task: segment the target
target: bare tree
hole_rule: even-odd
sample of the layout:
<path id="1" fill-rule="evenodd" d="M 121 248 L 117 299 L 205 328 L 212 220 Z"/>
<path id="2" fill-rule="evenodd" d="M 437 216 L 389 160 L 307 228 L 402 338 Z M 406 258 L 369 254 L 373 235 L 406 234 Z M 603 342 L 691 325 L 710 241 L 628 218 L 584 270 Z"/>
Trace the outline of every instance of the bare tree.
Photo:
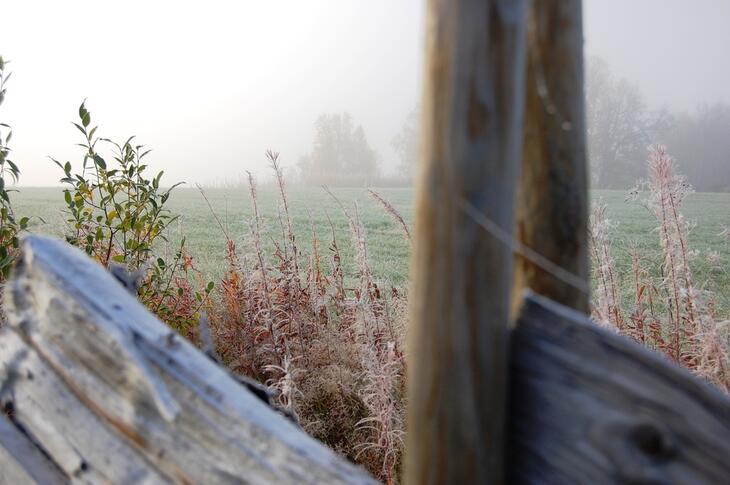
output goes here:
<path id="1" fill-rule="evenodd" d="M 643 175 L 646 148 L 650 142 L 650 132 L 654 122 L 648 112 L 642 95 L 638 87 L 626 80 L 615 77 L 606 62 L 599 58 L 592 58 L 587 61 L 586 82 L 587 139 L 592 182 L 594 186 L 606 188 L 628 187 Z"/>

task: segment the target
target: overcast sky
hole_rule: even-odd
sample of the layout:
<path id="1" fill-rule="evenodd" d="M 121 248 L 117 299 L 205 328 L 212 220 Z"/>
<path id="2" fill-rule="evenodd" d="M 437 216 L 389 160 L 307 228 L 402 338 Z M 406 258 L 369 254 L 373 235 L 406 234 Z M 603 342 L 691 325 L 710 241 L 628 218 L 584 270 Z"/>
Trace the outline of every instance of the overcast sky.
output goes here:
<path id="1" fill-rule="evenodd" d="M 386 171 L 397 163 L 390 142 L 411 109 L 420 101 L 424 8 L 422 0 L 313 0 L 169 2 L 163 1 L 61 1 L 3 0 L 0 6 L 0 52 L 13 72 L 5 102 L 0 108 L 0 121 L 12 124 L 14 157 L 23 170 L 21 185 L 56 185 L 61 173 L 45 156 L 49 155 L 78 163 L 80 134 L 70 125 L 84 97 L 102 136 L 121 140 L 132 134 L 154 150 L 153 166 L 166 170 L 166 180 L 211 183 L 238 180 L 245 169 L 265 174 L 264 149 L 273 148 L 281 151 L 285 166 L 293 167 L 311 145 L 314 120 L 320 112 L 348 111 L 362 124 Z M 585 0 L 586 54 L 603 56 L 618 74 L 639 83 L 651 106 L 682 110 L 721 100 L 730 102 L 730 28 L 730 0 Z"/>

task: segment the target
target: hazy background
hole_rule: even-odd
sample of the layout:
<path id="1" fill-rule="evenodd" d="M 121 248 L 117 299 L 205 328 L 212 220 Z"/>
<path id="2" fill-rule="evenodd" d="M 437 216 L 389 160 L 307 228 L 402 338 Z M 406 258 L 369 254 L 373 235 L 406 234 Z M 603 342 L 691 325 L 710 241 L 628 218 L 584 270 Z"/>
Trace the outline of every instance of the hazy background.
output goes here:
<path id="1" fill-rule="evenodd" d="M 13 72 L 1 119 L 14 127 L 14 158 L 22 167 L 21 185 L 56 185 L 61 173 L 45 156 L 79 162 L 79 134 L 71 124 L 84 97 L 102 136 L 119 139 L 135 133 L 141 142 L 154 149 L 153 166 L 165 169 L 167 182 L 179 180 L 209 184 L 239 181 L 245 169 L 263 174 L 265 148 L 280 149 L 285 167 L 295 167 L 300 156 L 311 150 L 315 119 L 322 112 L 349 112 L 379 156 L 382 172 L 393 173 L 398 161 L 391 142 L 420 99 L 424 2 L 420 0 L 344 0 L 160 2 L 52 1 L 4 0 L 0 9 L 0 52 Z M 729 0 L 585 0 L 586 55 L 602 57 L 616 76 L 625 78 L 639 86 L 649 107 L 691 112 L 699 105 L 730 101 L 730 57 Z"/>

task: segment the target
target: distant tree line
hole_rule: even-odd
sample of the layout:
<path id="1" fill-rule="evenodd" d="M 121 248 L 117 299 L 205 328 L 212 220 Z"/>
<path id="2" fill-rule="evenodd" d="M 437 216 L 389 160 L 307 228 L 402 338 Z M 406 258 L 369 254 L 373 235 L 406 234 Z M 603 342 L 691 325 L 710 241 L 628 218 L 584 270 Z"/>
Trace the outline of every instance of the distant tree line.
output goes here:
<path id="1" fill-rule="evenodd" d="M 647 149 L 650 144 L 660 143 L 667 146 L 668 151 L 677 162 L 681 172 L 686 175 L 690 184 L 700 191 L 730 191 L 730 106 L 723 103 L 700 107 L 691 113 L 671 113 L 666 110 L 651 111 L 647 108 L 642 94 L 638 86 L 614 75 L 605 61 L 599 58 L 589 58 L 586 67 L 586 103 L 588 151 L 593 188 L 626 188 L 635 184 L 636 180 L 645 177 Z"/>
<path id="2" fill-rule="evenodd" d="M 315 122 L 315 133 L 311 151 L 300 158 L 298 164 L 300 179 L 304 184 L 322 184 L 340 186 L 385 185 L 409 185 L 412 181 L 417 160 L 418 147 L 420 139 L 420 110 L 416 107 L 407 117 L 401 129 L 394 137 L 391 143 L 400 160 L 397 166 L 395 175 L 384 177 L 380 169 L 380 157 L 370 145 L 362 127 L 354 122 L 350 113 L 321 113 Z"/>
<path id="3" fill-rule="evenodd" d="M 701 106 L 693 114 L 684 113 L 673 116 L 672 122 L 659 136 L 660 142 L 668 146 L 669 152 L 677 161 L 683 174 L 687 176 L 689 182 L 699 191 L 730 191 L 730 105 L 721 103 L 708 106 Z"/>
<path id="4" fill-rule="evenodd" d="M 349 113 L 333 113 L 331 114 L 321 114 L 315 122 L 315 136 L 311 152 L 301 157 L 299 161 L 299 167 L 302 181 L 311 184 L 344 185 L 363 185 L 372 184 L 379 176 L 378 155 L 369 144 L 362 126 L 355 125 Z"/>
<path id="5" fill-rule="evenodd" d="M 671 113 L 665 109 L 652 110 L 647 107 L 643 94 L 637 85 L 614 75 L 605 60 L 593 57 L 586 61 L 585 76 L 587 145 L 592 188 L 627 189 L 646 176 L 646 161 L 649 145 L 663 143 L 677 162 L 680 170 L 697 191 L 730 191 L 730 105 L 722 103 L 699 107 L 692 113 Z M 393 138 L 391 144 L 399 159 L 395 175 L 386 180 L 381 175 L 378 155 L 369 145 L 362 126 L 355 124 L 349 113 L 321 114 L 315 124 L 315 136 L 311 152 L 300 159 L 299 166 L 302 180 L 306 183 L 338 185 L 409 184 L 414 178 L 420 143 L 420 108 L 416 107 L 408 114 L 400 130 Z"/>

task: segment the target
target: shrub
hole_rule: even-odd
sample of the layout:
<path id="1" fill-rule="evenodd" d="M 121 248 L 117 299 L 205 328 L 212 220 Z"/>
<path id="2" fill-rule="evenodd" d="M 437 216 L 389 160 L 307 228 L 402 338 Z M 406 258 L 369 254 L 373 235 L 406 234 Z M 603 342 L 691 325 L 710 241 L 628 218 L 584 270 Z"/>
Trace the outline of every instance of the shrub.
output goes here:
<path id="1" fill-rule="evenodd" d="M 16 254 L 19 244 L 18 236 L 21 231 L 26 229 L 29 221 L 29 217 L 16 218 L 11 202 L 10 196 L 11 190 L 7 181 L 8 176 L 12 181 L 17 182 L 20 172 L 18 165 L 9 158 L 11 151 L 9 144 L 12 137 L 12 130 L 10 126 L 4 123 L 0 123 L 0 284 L 7 278 Z M 0 55 L 0 106 L 4 100 L 6 92 L 6 82 L 11 78 L 11 73 L 6 73 L 5 69 L 7 64 Z"/>
<path id="2" fill-rule="evenodd" d="M 161 171 L 151 179 L 146 177 L 147 164 L 144 159 L 151 152 L 142 145 L 132 145 L 134 137 L 130 137 L 121 145 L 108 139 L 101 138 L 96 135 L 97 127 L 89 128 L 92 119 L 83 102 L 79 109 L 79 123 L 72 123 L 84 135 L 84 142 L 79 145 L 85 150 L 80 172 L 72 173 L 73 168 L 70 162 L 62 163 L 53 159 L 66 175 L 60 181 L 66 185 L 64 195 L 72 231 L 67 236 L 68 242 L 82 248 L 102 264 L 107 265 L 112 261 L 126 264 L 132 269 L 138 269 L 150 256 L 154 242 L 159 236 L 164 238 L 163 231 L 175 219 L 165 207 L 171 191 L 177 184 L 165 190 L 160 189 Z M 104 142 L 113 148 L 111 156 L 116 163 L 113 168 L 100 153 L 98 146 Z"/>
<path id="3" fill-rule="evenodd" d="M 73 123 L 85 139 L 79 144 L 84 150 L 80 171 L 74 171 L 71 163 L 52 159 L 63 171 L 64 197 L 67 209 L 69 229 L 66 239 L 106 266 L 116 263 L 123 266 L 140 280 L 139 295 L 142 301 L 161 318 L 185 333 L 197 322 L 199 312 L 212 288 L 212 283 L 200 284 L 200 292 L 193 289 L 191 279 L 201 279 L 185 249 L 183 239 L 171 262 L 153 254 L 158 240 L 166 242 L 165 229 L 178 218 L 165 207 L 171 192 L 180 182 L 165 189 L 161 188 L 162 171 L 149 178 L 147 174 L 149 166 L 146 159 L 150 152 L 143 145 L 133 144 L 135 136 L 120 144 L 97 135 L 98 126 L 91 127 L 91 115 L 83 102 L 78 110 L 79 122 Z M 110 149 L 108 155 L 102 155 L 102 145 Z"/>

